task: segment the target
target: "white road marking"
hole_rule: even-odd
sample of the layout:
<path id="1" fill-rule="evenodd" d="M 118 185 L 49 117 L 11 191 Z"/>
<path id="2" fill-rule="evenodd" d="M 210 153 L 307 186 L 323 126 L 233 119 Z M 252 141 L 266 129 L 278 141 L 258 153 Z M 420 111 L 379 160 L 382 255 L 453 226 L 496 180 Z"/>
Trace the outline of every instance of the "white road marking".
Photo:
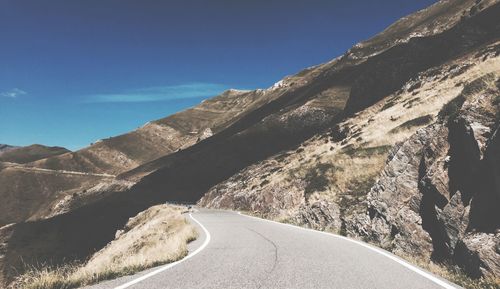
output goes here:
<path id="1" fill-rule="evenodd" d="M 395 256 L 383 250 L 360 241 L 352 239 L 342 236 L 331 233 L 301 227 L 289 224 L 277 222 L 272 220 L 265 219 L 240 213 L 242 212 L 236 212 L 240 215 L 255 219 L 260 220 L 266 221 L 281 225 L 292 227 L 292 228 L 304 230 L 331 236 L 355 243 L 389 258 L 394 261 L 414 272 L 426 278 L 440 286 L 447 289 L 455 289 L 459 288 L 448 283 L 430 274 L 415 266 L 410 264 Z"/>
<path id="2" fill-rule="evenodd" d="M 456 289 L 458 288 L 430 274 L 415 266 L 410 264 L 395 256 L 381 249 L 360 241 L 331 233 L 305 228 L 293 225 L 274 221 L 244 214 L 237 212 L 239 215 L 256 219 L 261 221 L 265 221 L 297 229 L 309 231 L 326 235 L 338 238 L 357 244 L 382 255 L 396 262 L 414 272 L 426 278 L 440 286 L 447 289 Z M 151 277 L 177 265 L 201 252 L 208 244 L 211 238 L 210 234 L 204 226 L 189 213 L 190 218 L 194 220 L 203 230 L 206 236 L 204 243 L 192 253 L 180 260 L 161 267 L 145 275 L 114 288 L 115 289 L 124 289 L 129 287 Z"/>
<path id="3" fill-rule="evenodd" d="M 206 238 L 203 244 L 193 252 L 182 259 L 172 263 L 167 264 L 145 275 L 114 288 L 115 289 L 122 289 L 127 288 L 142 281 L 162 272 L 179 264 L 191 258 L 203 250 L 209 243 L 211 238 L 210 234 L 206 228 L 197 220 L 193 217 L 191 213 L 189 215 L 191 219 L 195 221 L 203 230 L 205 234 Z"/>

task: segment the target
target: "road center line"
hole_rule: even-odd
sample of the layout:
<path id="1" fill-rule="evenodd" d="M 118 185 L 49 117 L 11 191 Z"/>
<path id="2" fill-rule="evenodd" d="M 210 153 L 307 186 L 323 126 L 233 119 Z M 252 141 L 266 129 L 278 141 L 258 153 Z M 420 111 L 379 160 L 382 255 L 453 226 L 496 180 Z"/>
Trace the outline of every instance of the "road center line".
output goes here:
<path id="1" fill-rule="evenodd" d="M 263 221 L 271 222 L 277 224 L 290 227 L 292 228 L 304 230 L 322 234 L 342 239 L 350 242 L 355 243 L 368 249 L 378 253 L 396 262 L 414 272 L 426 278 L 440 286 L 447 289 L 457 289 L 458 287 L 452 285 L 430 274 L 415 266 L 410 264 L 382 249 L 375 247 L 363 242 L 338 235 L 331 233 L 301 227 L 289 224 L 277 222 L 275 221 L 261 218 L 244 214 L 240 212 L 237 212 L 239 215 Z"/>
<path id="2" fill-rule="evenodd" d="M 145 275 L 128 282 L 124 284 L 114 288 L 115 289 L 122 289 L 127 288 L 142 281 L 160 273 L 177 265 L 191 258 L 203 250 L 207 246 L 210 241 L 211 237 L 209 231 L 197 220 L 193 217 L 190 212 L 189 217 L 197 223 L 201 227 L 204 232 L 206 237 L 204 243 L 198 248 L 190 254 L 182 259 L 175 262 L 164 265 L 153 271 Z"/>

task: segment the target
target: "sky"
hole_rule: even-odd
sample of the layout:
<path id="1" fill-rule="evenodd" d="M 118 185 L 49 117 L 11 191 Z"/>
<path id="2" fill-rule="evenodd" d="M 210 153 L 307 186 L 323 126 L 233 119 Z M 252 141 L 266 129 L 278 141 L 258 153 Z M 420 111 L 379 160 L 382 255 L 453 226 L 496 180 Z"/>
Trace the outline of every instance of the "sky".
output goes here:
<path id="1" fill-rule="evenodd" d="M 0 0 L 0 143 L 23 146 L 35 143 L 54 146 L 63 146 L 73 150 L 82 148 L 97 140 L 132 130 L 151 120 L 158 119 L 195 105 L 230 88 L 243 89 L 266 88 L 287 75 L 293 74 L 307 67 L 328 61 L 342 54 L 353 45 L 376 34 L 401 17 L 430 5 L 436 1 L 388 0 L 384 1 L 362 0 L 341 1 L 331 0 L 46 0 Z"/>

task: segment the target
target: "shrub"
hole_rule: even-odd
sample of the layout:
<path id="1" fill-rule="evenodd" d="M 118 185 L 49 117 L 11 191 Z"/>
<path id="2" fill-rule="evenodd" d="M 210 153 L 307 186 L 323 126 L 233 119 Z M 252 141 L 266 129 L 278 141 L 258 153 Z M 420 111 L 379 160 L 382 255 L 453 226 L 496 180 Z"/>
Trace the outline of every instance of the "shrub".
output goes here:
<path id="1" fill-rule="evenodd" d="M 397 103 L 393 100 L 389 100 L 391 101 L 387 101 L 381 109 L 380 111 L 383 111 L 395 105 Z"/>
<path id="2" fill-rule="evenodd" d="M 390 131 L 390 133 L 395 133 L 402 130 L 409 129 L 413 127 L 416 127 L 426 125 L 432 122 L 433 120 L 433 116 L 431 115 L 426 115 L 424 116 L 418 117 L 414 119 L 407 121 L 395 128 Z"/>
<path id="3" fill-rule="evenodd" d="M 347 145 L 343 150 L 344 153 L 352 157 L 352 156 L 363 157 L 371 157 L 371 156 L 385 153 L 393 146 L 387 145 L 372 147 L 364 147 L 356 148 L 352 145 Z"/>
<path id="4" fill-rule="evenodd" d="M 327 189 L 329 184 L 331 180 L 329 180 L 326 176 L 329 170 L 332 170 L 336 167 L 332 164 L 324 163 L 320 163 L 315 167 L 310 169 L 305 176 L 307 184 L 304 192 L 307 200 L 311 193 L 323 191 Z"/>

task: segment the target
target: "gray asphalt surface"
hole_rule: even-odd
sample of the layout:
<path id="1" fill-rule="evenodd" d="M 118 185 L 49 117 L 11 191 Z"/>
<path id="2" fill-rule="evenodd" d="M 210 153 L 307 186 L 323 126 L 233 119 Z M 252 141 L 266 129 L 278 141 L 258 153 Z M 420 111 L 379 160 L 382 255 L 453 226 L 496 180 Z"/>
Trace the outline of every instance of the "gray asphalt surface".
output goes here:
<path id="1" fill-rule="evenodd" d="M 207 246 L 196 255 L 162 272 L 148 278 L 126 288 L 156 289 L 177 288 L 212 288 L 216 289 L 233 288 L 243 289 L 248 288 L 340 288 L 344 289 L 357 288 L 381 289 L 424 288 L 444 288 L 438 284 L 391 259 L 370 249 L 350 241 L 329 235 L 249 217 L 231 211 L 201 210 L 191 215 L 208 230 L 211 237 Z M 155 269 L 105 282 L 86 288 L 97 289 L 115 288 L 155 270 Z M 201 237 L 189 246 L 192 252 L 205 241 L 206 236 L 197 224 Z"/>

